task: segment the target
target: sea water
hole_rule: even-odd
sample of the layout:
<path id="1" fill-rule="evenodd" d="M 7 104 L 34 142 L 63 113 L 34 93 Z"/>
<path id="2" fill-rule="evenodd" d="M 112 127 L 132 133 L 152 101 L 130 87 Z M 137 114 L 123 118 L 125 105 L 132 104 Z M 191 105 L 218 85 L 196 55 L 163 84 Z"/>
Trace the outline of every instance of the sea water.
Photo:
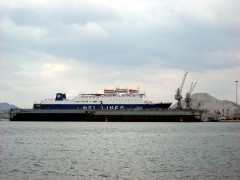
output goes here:
<path id="1" fill-rule="evenodd" d="M 240 123 L 221 123 L 217 122 L 187 123 L 142 123 L 86 122 L 18 122 L 0 121 L 0 179 L 4 180 L 35 179 L 41 180 L 50 179 L 141 179 L 230 179 L 240 179 Z"/>

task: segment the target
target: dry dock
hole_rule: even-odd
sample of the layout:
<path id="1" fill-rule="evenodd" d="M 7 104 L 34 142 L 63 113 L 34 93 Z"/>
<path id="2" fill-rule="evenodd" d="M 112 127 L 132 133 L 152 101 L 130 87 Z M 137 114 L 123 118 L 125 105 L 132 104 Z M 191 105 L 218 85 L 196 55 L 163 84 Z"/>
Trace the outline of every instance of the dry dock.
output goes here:
<path id="1" fill-rule="evenodd" d="M 9 115 L 10 113 L 10 120 L 13 121 L 94 121 L 103 122 L 107 121 L 114 122 L 201 122 L 201 115 L 197 112 L 188 111 L 184 110 L 179 111 L 173 110 L 153 109 L 155 110 L 145 109 L 134 109 L 128 110 L 130 109 L 120 110 L 93 110 L 71 109 L 42 109 L 11 109 Z"/>

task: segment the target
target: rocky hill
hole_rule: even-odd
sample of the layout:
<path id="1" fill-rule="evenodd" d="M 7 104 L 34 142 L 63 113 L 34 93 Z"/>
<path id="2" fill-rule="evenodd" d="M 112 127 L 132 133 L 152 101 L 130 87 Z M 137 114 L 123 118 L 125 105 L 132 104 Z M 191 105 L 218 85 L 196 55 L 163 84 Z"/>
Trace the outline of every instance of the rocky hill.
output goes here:
<path id="1" fill-rule="evenodd" d="M 16 106 L 5 102 L 4 103 L 0 103 L 0 110 L 8 110 L 12 108 L 18 108 Z"/>
<path id="2" fill-rule="evenodd" d="M 9 109 L 14 108 L 18 108 L 16 106 L 5 102 L 4 103 L 0 103 L 0 120 L 7 119 L 9 118 L 8 111 Z"/>
<path id="3" fill-rule="evenodd" d="M 219 100 L 212 96 L 207 93 L 196 93 L 191 96 L 191 105 L 192 109 L 208 110 L 207 111 L 209 112 L 205 113 L 205 116 L 208 116 L 215 115 L 215 112 L 218 111 L 223 114 L 223 110 L 225 115 L 227 114 L 227 111 L 230 117 L 237 114 L 240 114 L 240 106 L 233 102 L 225 100 Z M 184 99 L 182 101 L 182 107 L 185 108 L 186 108 L 186 103 Z M 177 104 L 175 104 L 170 108 L 175 109 L 177 106 Z"/>

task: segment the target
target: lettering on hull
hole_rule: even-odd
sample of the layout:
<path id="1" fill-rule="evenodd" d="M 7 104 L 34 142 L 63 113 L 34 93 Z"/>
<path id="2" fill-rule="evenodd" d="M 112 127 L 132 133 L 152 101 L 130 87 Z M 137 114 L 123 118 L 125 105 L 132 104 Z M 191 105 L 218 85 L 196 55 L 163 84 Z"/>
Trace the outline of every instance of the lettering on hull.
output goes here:
<path id="1" fill-rule="evenodd" d="M 106 106 L 106 109 L 116 109 L 114 110 L 120 109 L 124 109 L 124 106 Z"/>
<path id="2" fill-rule="evenodd" d="M 83 110 L 88 109 L 96 109 L 95 106 L 82 106 L 82 109 L 85 109 Z"/>

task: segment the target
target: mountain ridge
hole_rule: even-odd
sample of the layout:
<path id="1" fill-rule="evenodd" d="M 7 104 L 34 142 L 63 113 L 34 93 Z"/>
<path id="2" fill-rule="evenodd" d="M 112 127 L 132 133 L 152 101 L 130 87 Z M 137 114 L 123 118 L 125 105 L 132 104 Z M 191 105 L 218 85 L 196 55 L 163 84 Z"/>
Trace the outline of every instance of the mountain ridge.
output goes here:
<path id="1" fill-rule="evenodd" d="M 1 104 L 0 102 L 0 110 L 8 110 L 12 108 L 18 108 L 18 107 L 12 104 L 10 104 L 6 102 L 2 102 Z"/>

